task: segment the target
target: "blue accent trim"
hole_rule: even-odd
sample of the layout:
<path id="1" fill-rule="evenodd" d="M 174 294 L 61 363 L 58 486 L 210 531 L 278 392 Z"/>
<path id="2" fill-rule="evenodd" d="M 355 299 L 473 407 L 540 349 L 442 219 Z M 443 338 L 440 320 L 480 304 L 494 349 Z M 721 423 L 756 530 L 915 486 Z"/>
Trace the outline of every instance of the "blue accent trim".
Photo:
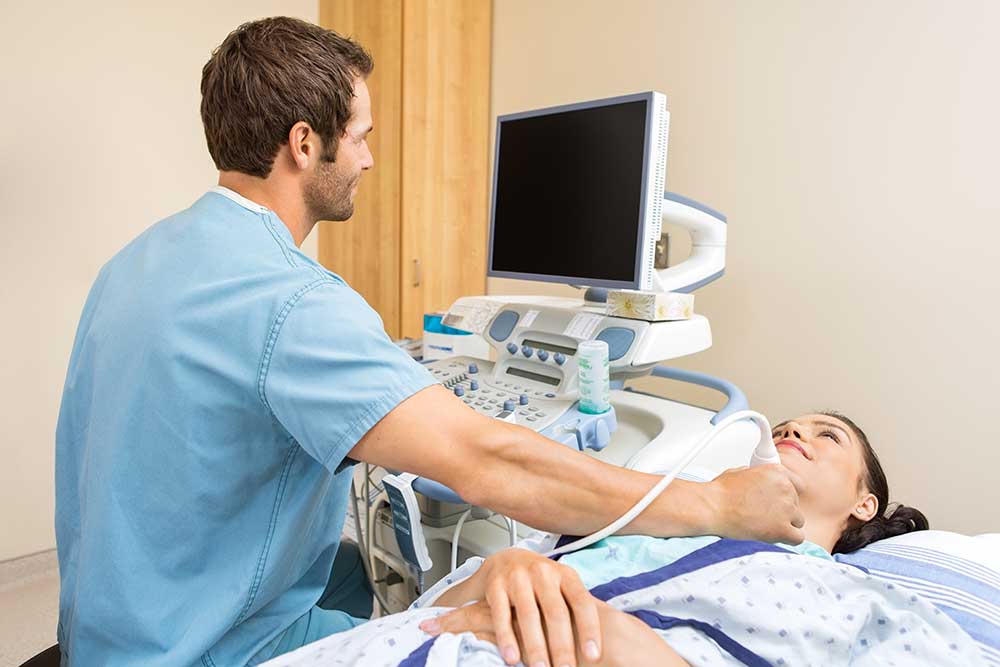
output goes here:
<path id="1" fill-rule="evenodd" d="M 735 412 L 748 409 L 749 404 L 745 394 L 735 384 L 717 377 L 693 371 L 665 366 L 658 366 L 653 368 L 651 374 L 655 377 L 659 377 L 698 385 L 713 389 L 725 394 L 728 399 L 726 405 L 710 420 L 713 425 Z"/>
<path id="2" fill-rule="evenodd" d="M 425 314 L 423 317 L 423 329 L 425 332 L 446 334 L 451 335 L 471 335 L 471 332 L 464 330 L 448 326 L 443 324 L 443 316 L 436 314 Z"/>
<path id="3" fill-rule="evenodd" d="M 605 584 L 597 586 L 590 590 L 592 595 L 605 602 L 619 596 L 662 583 L 673 578 L 725 561 L 762 552 L 792 553 L 786 549 L 767 543 L 757 541 L 737 540 L 724 538 L 691 553 L 666 566 L 634 576 L 620 577 Z"/>
<path id="4" fill-rule="evenodd" d="M 497 117 L 494 150 L 493 177 L 491 195 L 487 265 L 487 277 L 494 277 L 617 289 L 640 289 L 642 285 L 641 273 L 644 233 L 642 227 L 647 206 L 647 197 L 652 195 L 647 185 L 652 164 L 651 156 L 654 149 L 655 138 L 652 123 L 654 111 L 655 90 L 646 92 L 563 105 L 502 115 Z M 499 157 L 501 145 L 501 130 L 504 122 L 539 116 L 626 103 L 646 101 L 645 138 L 642 172 L 642 190 L 640 201 L 639 226 L 636 242 L 633 277 L 631 281 L 601 280 L 580 276 L 562 276 L 501 271 L 494 271 L 493 266 L 494 234 L 497 187 L 499 175 Z"/>
<path id="5" fill-rule="evenodd" d="M 398 667 L 425 667 L 426 665 L 430 650 L 438 637 L 433 637 L 426 641 L 408 655 L 404 660 L 400 662 Z"/>
<path id="6" fill-rule="evenodd" d="M 723 213 L 719 212 L 704 204 L 692 199 L 676 193 L 669 192 L 665 192 L 663 197 L 667 200 L 682 204 L 703 212 L 727 224 L 727 218 Z"/>
<path id="7" fill-rule="evenodd" d="M 417 477 L 412 483 L 413 490 L 437 501 L 459 504 L 468 504 L 460 496 L 447 486 L 433 480 L 423 477 Z"/>
<path id="8" fill-rule="evenodd" d="M 649 610 L 635 610 L 628 613 L 638 618 L 652 628 L 666 630 L 679 626 L 686 626 L 698 630 L 710 638 L 721 648 L 748 667 L 771 667 L 770 663 L 760 656 L 733 639 L 716 627 L 704 622 L 692 619 L 684 619 L 676 617 L 668 617 Z"/>
<path id="9" fill-rule="evenodd" d="M 590 287 L 586 291 L 584 297 L 584 302 L 599 303 L 607 303 L 608 290 L 604 288 Z"/>
<path id="10" fill-rule="evenodd" d="M 725 272 L 725 268 L 720 271 L 692 284 L 671 290 L 671 291 L 679 293 L 690 293 L 724 276 Z"/>
<path id="11" fill-rule="evenodd" d="M 597 335 L 596 339 L 607 343 L 609 350 L 609 361 L 615 361 L 625 356 L 633 343 L 636 335 L 634 330 L 626 327 L 609 327 L 604 329 Z"/>
<path id="12" fill-rule="evenodd" d="M 600 414 L 592 414 L 581 412 L 577 401 L 553 422 L 538 433 L 543 436 L 579 451 L 589 448 L 599 451 L 606 446 L 611 434 L 617 430 L 617 415 L 614 407 Z M 559 427 L 565 425 L 574 425 L 577 432 L 556 432 Z"/>
<path id="13" fill-rule="evenodd" d="M 520 316 L 516 311 L 510 310 L 504 310 L 495 317 L 490 327 L 489 333 L 490 337 L 499 342 L 506 340 L 515 328 Z"/>

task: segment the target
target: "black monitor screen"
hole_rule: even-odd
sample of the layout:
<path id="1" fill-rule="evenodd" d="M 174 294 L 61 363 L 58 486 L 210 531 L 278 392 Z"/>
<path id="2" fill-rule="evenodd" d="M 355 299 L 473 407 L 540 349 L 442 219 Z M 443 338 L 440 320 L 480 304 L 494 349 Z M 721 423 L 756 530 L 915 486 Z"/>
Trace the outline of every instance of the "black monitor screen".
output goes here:
<path id="1" fill-rule="evenodd" d="M 583 279 L 632 282 L 637 278 L 637 245 L 640 232 L 647 108 L 647 100 L 641 100 L 501 121 L 498 137 L 491 271 Z"/>

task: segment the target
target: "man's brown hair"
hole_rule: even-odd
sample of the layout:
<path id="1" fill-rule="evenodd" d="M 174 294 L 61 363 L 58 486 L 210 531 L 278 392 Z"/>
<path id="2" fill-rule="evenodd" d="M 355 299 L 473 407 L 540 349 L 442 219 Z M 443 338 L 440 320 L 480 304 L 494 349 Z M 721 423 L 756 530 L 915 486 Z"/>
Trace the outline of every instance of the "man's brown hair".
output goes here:
<path id="1" fill-rule="evenodd" d="M 324 143 L 323 160 L 335 160 L 337 143 L 351 114 L 350 106 L 356 77 L 368 77 L 373 67 L 372 57 L 359 44 L 334 32 L 300 20 L 286 17 L 275 17 L 245 23 L 228 35 L 203 68 L 201 86 L 201 114 L 210 153 L 219 171 L 236 171 L 263 178 L 268 176 L 280 146 L 286 143 L 291 126 L 304 120 L 319 134 Z"/>

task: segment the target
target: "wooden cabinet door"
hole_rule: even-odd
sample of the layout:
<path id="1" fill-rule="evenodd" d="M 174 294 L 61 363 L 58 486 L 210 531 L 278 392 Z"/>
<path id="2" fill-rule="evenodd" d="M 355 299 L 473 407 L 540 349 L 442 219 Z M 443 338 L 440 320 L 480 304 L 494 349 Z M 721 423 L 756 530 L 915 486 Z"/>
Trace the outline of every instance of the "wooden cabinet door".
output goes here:
<path id="1" fill-rule="evenodd" d="M 400 277 L 401 135 L 402 0 L 320 0 L 320 25 L 358 41 L 371 53 L 376 66 L 367 81 L 372 100 L 373 130 L 368 139 L 375 166 L 363 176 L 356 196 L 354 216 L 348 222 L 322 222 L 319 226 L 319 262 L 344 278 L 381 316 L 386 332 L 392 337 L 400 336 Z"/>
<path id="2" fill-rule="evenodd" d="M 422 337 L 422 314 L 447 308 L 458 296 L 485 293 L 490 114 L 490 78 L 492 3 L 488 0 L 320 0 L 320 25 L 356 39 L 372 53 L 376 65 L 367 82 L 372 95 L 374 128 L 369 142 L 376 166 L 362 178 L 352 219 L 346 223 L 320 223 L 319 258 L 323 264 L 346 279 L 380 313 L 389 336 Z"/>
<path id="3" fill-rule="evenodd" d="M 489 128 L 492 3 L 488 0 L 405 0 L 403 7 L 404 38 L 403 42 L 402 195 L 402 264 L 401 332 L 405 336 L 420 337 L 423 313 L 446 309 L 458 296 L 484 294 L 488 216 Z"/>

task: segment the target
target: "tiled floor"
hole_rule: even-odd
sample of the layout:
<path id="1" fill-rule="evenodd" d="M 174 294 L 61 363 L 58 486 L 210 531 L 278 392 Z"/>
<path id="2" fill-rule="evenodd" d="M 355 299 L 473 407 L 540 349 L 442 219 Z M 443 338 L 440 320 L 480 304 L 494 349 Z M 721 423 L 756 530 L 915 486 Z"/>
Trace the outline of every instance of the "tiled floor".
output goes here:
<path id="1" fill-rule="evenodd" d="M 59 580 L 55 551 L 49 551 L 34 555 L 0 563 L 0 665 L 18 666 L 29 658 L 56 643 L 56 628 L 58 613 Z"/>

